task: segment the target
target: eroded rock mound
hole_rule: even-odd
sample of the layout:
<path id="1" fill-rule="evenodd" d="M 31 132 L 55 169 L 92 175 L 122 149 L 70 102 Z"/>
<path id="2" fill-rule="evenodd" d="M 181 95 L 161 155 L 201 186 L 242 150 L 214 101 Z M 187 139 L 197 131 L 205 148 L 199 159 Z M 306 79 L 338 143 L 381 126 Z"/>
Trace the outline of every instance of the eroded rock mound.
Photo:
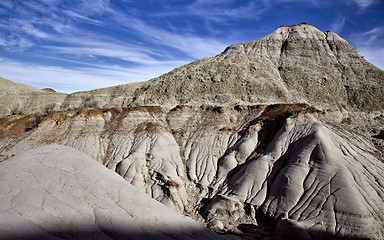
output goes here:
<path id="1" fill-rule="evenodd" d="M 369 154 L 369 148 L 359 141 L 348 141 L 313 119 L 298 118 L 296 119 L 288 118 L 284 125 L 264 151 L 248 155 L 248 161 L 243 164 L 235 163 L 231 165 L 225 155 L 220 163 L 218 172 L 228 172 L 232 171 L 221 189 L 205 210 L 209 218 L 238 219 L 243 215 L 245 206 L 253 209 L 254 218 L 269 218 L 277 221 L 277 233 L 282 236 L 286 236 L 288 229 L 295 235 L 304 235 L 303 239 L 330 237 L 357 237 L 373 239 L 378 239 L 382 237 L 383 216 L 384 206 L 383 202 L 384 188 L 382 177 L 384 173 L 384 168 L 373 155 Z M 229 202 L 234 207 L 228 212 Z M 292 226 L 297 228 L 296 232 L 292 232 Z"/>
<path id="2" fill-rule="evenodd" d="M 282 104 L 274 105 L 237 106 L 233 107 L 191 106 L 179 106 L 169 111 L 158 107 L 134 107 L 122 109 L 98 109 L 80 110 L 54 114 L 46 118 L 35 129 L 25 132 L 25 118 L 3 120 L 2 135 L 1 148 L 4 159 L 18 152 L 25 151 L 47 143 L 55 143 L 71 146 L 87 154 L 122 176 L 126 181 L 143 190 L 153 198 L 197 220 L 204 220 L 216 231 L 239 231 L 244 224 L 274 227 L 277 235 L 300 234 L 305 238 L 332 237 L 352 237 L 378 239 L 382 238 L 384 185 L 382 179 L 384 175 L 383 153 L 376 149 L 368 140 L 341 129 L 333 123 L 326 124 L 327 114 L 305 104 Z"/>
<path id="3" fill-rule="evenodd" d="M 134 239 L 221 239 L 220 235 L 211 232 L 198 223 L 166 207 L 131 185 L 115 173 L 109 170 L 83 153 L 68 147 L 56 145 L 49 145 L 40 147 L 30 151 L 20 154 L 5 162 L 0 163 L 0 187 L 1 191 L 0 212 L 0 239 Z"/>

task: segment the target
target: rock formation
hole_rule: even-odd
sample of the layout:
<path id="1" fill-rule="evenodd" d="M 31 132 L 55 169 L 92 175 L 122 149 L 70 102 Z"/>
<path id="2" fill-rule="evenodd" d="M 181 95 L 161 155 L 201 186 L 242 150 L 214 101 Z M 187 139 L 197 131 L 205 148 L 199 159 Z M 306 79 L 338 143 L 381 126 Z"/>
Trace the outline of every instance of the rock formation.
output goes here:
<path id="1" fill-rule="evenodd" d="M 0 212 L 0 239 L 139 239 L 223 239 L 225 238 L 208 230 L 202 225 L 170 209 L 154 200 L 138 189 L 129 184 L 114 172 L 109 170 L 86 155 L 72 148 L 56 145 L 47 145 L 20 154 L 5 162 L 0 163 L 0 187 L 1 191 Z"/>
<path id="2" fill-rule="evenodd" d="M 0 166 L 11 165 L 14 155 L 48 144 L 64 145 L 78 150 L 118 174 L 127 182 L 144 191 L 152 198 L 198 221 L 205 222 L 211 229 L 223 233 L 229 232 L 240 234 L 244 239 L 276 237 L 300 239 L 357 238 L 380 239 L 384 237 L 384 160 L 383 141 L 380 134 L 384 125 L 384 72 L 364 60 L 349 44 L 334 33 L 320 31 L 309 25 L 301 24 L 293 26 L 283 26 L 262 39 L 252 42 L 232 45 L 216 57 L 203 59 L 181 67 L 159 77 L 145 82 L 65 95 L 58 94 L 60 102 L 55 106 L 43 104 L 44 111 L 30 115 L 12 115 L 0 119 Z"/>
<path id="3" fill-rule="evenodd" d="M 39 109 L 46 104 L 51 103 L 56 103 L 59 105 L 65 100 L 66 94 L 48 92 L 23 84 L 13 82 L 0 77 L 0 88 L 2 89 L 0 93 L 0 116 L 5 116 L 11 114 L 31 114 L 34 110 Z"/>

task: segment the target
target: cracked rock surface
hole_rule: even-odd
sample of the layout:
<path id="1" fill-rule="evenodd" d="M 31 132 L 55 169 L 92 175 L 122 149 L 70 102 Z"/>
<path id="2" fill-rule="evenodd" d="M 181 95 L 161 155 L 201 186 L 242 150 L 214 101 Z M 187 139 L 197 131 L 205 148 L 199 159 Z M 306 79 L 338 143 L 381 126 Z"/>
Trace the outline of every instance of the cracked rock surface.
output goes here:
<path id="1" fill-rule="evenodd" d="M 0 188 L 1 192 L 0 211 L 0 239 L 15 239 L 19 238 L 28 239 L 220 239 L 221 236 L 210 231 L 200 224 L 184 216 L 154 200 L 140 190 L 132 186 L 114 172 L 107 169 L 99 163 L 79 151 L 69 147 L 56 145 L 47 145 L 22 153 L 7 161 L 0 163 Z"/>
<path id="2" fill-rule="evenodd" d="M 121 176 L 128 183 L 146 192 L 149 196 L 170 207 L 199 221 L 204 221 L 216 231 L 228 231 L 240 234 L 239 229 L 245 224 L 253 230 L 254 226 L 272 225 L 276 236 L 302 235 L 304 239 L 323 237 L 353 237 L 379 239 L 383 236 L 384 188 L 383 178 L 384 174 L 383 153 L 376 149 L 368 139 L 341 129 L 339 125 L 327 121 L 323 113 L 305 104 L 282 104 L 274 105 L 238 106 L 233 108 L 204 106 L 200 107 L 180 106 L 168 111 L 158 107 L 140 107 L 121 109 L 89 109 L 54 114 L 48 117 L 35 128 L 25 132 L 25 118 L 10 118 L 3 121 L 0 144 L 1 154 L 9 157 L 3 164 L 10 164 L 15 160 L 10 156 L 50 143 L 70 146 L 86 154 Z"/>

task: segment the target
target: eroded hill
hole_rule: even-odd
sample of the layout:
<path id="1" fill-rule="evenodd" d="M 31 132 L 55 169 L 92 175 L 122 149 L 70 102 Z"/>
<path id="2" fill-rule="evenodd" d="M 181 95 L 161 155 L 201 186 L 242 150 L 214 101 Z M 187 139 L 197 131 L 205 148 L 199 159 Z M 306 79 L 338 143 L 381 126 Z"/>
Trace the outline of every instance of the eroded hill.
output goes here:
<path id="1" fill-rule="evenodd" d="M 203 220 L 218 230 L 238 232 L 238 225 L 262 226 L 268 222 L 277 227 L 277 235 L 301 234 L 305 240 L 311 236 L 364 237 L 378 239 L 382 236 L 384 184 L 382 178 L 384 173 L 383 154 L 367 140 L 327 123 L 327 114 L 305 104 L 282 104 L 226 107 L 213 107 L 204 105 L 200 107 L 180 106 L 168 111 L 158 107 L 134 107 L 119 109 L 88 109 L 56 113 L 47 117 L 36 127 L 26 132 L 29 117 L 2 119 L 0 149 L 6 162 L 11 161 L 13 155 L 43 145 L 52 143 L 69 146 L 78 149 L 122 176 L 126 181 L 143 190 L 153 198 L 197 220 Z"/>

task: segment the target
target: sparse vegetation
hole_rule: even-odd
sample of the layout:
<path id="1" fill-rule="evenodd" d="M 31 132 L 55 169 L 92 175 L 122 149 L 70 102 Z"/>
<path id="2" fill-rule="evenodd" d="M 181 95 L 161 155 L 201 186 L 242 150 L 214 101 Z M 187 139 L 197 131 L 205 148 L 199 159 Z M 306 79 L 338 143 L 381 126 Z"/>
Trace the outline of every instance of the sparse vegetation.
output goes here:
<path id="1" fill-rule="evenodd" d="M 24 113 L 23 109 L 19 106 L 15 106 L 9 111 L 11 111 L 10 114 L 13 115 L 24 115 Z"/>
<path id="2" fill-rule="evenodd" d="M 43 115 L 42 112 L 40 112 L 36 111 L 38 112 L 34 112 L 31 117 L 26 127 L 26 131 L 29 131 L 38 126 L 46 116 Z"/>
<path id="3" fill-rule="evenodd" d="M 84 96 L 82 96 L 81 107 L 82 108 L 97 108 L 99 104 L 98 105 L 98 101 L 92 96 L 88 95 Z"/>
<path id="4" fill-rule="evenodd" d="M 70 105 L 69 102 L 65 102 L 61 104 L 60 107 L 60 111 L 70 110 L 69 109 Z"/>
<path id="5" fill-rule="evenodd" d="M 42 111 L 44 115 L 49 115 L 55 112 L 55 110 L 56 104 L 54 103 L 49 103 L 43 107 L 43 111 Z"/>
<path id="6" fill-rule="evenodd" d="M 40 109 L 42 110 L 40 111 L 35 111 L 32 115 L 26 127 L 26 131 L 29 131 L 38 126 L 44 119 L 45 118 L 55 112 L 56 103 L 49 103 Z"/>

